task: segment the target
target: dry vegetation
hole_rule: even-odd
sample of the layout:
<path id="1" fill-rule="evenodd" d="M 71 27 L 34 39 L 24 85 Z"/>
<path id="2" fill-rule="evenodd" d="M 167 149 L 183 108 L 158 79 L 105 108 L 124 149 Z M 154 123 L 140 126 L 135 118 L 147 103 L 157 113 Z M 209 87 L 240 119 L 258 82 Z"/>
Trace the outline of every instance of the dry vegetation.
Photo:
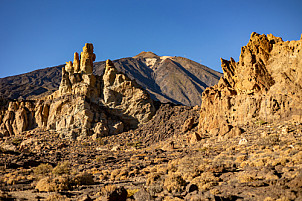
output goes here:
<path id="1" fill-rule="evenodd" d="M 58 138 L 55 133 L 36 131 L 30 137 L 35 143 L 30 143 L 24 148 L 25 152 L 19 151 L 20 143 L 16 143 L 15 138 L 8 138 L 2 143 L 0 175 L 1 185 L 1 199 L 12 197 L 20 198 L 25 195 L 29 198 L 40 196 L 48 200 L 73 200 L 85 196 L 95 200 L 113 200 L 117 197 L 130 200 L 250 200 L 297 200 L 301 198 L 302 180 L 302 158 L 301 133 L 302 125 L 289 122 L 274 124 L 253 124 L 244 128 L 245 132 L 240 135 L 232 137 L 226 136 L 202 136 L 200 141 L 191 144 L 190 135 L 196 127 L 189 131 L 152 144 L 147 146 L 144 142 L 140 142 L 140 146 L 134 146 L 140 140 L 131 132 L 121 134 L 116 136 L 106 137 L 101 140 L 93 141 L 89 138 L 73 142 Z M 22 142 L 29 140 L 24 138 L 18 138 Z M 20 191 L 30 192 L 30 194 L 24 194 Z M 54 192 L 49 194 L 43 192 Z"/>

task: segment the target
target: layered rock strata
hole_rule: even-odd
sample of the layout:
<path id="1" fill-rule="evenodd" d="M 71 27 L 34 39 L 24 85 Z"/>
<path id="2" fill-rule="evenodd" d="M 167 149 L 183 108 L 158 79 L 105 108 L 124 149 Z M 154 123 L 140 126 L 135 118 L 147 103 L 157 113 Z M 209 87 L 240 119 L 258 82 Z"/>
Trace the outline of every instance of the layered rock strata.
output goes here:
<path id="1" fill-rule="evenodd" d="M 236 62 L 232 57 L 229 61 L 221 59 L 224 75 L 220 80 L 218 84 L 208 88 L 203 92 L 203 96 L 200 114 L 199 125 L 199 133 L 205 133 L 207 132 L 215 134 L 219 133 L 223 135 L 228 132 L 234 127 L 238 129 L 241 125 L 258 122 L 268 122 L 290 120 L 301 122 L 302 116 L 302 35 L 300 40 L 296 41 L 283 41 L 280 37 L 276 37 L 271 34 L 267 35 L 260 35 L 253 32 L 247 45 L 242 47 L 239 62 Z"/>
<path id="2" fill-rule="evenodd" d="M 74 62 L 68 61 L 62 69 L 62 79 L 59 89 L 50 95 L 35 101 L 14 101 L 8 102 L 2 101 L 0 119 L 0 135 L 4 136 L 18 134 L 30 129 L 37 127 L 54 130 L 60 133 L 62 137 L 69 137 L 74 139 L 81 136 L 93 135 L 94 138 L 120 133 L 126 130 L 137 127 L 140 123 L 144 123 L 151 119 L 155 112 L 154 106 L 149 94 L 136 83 L 123 74 L 118 72 L 111 61 L 107 60 L 104 74 L 96 77 L 93 73 L 93 62 L 95 58 L 92 44 L 86 43 L 79 59 L 78 53 L 74 53 Z"/>

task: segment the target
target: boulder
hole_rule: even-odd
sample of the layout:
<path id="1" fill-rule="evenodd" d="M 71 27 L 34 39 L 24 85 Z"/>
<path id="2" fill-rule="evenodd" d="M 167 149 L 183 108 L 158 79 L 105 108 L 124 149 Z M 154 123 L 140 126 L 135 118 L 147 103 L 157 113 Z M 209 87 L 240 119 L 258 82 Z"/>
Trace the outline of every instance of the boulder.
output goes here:
<path id="1" fill-rule="evenodd" d="M 201 139 L 201 138 L 199 134 L 195 132 L 194 131 L 191 135 L 190 142 L 192 144 L 196 143 L 202 140 Z"/>
<path id="2" fill-rule="evenodd" d="M 133 196 L 135 200 L 136 201 L 151 201 L 152 199 L 150 194 L 144 189 L 140 189 L 140 190 L 133 195 Z"/>
<path id="3" fill-rule="evenodd" d="M 114 188 L 110 188 L 112 189 L 106 191 L 104 196 L 100 199 L 103 201 L 126 201 L 127 197 L 127 192 L 125 188 L 123 187 L 118 187 Z"/>
<path id="4" fill-rule="evenodd" d="M 183 132 L 187 132 L 187 131 L 192 129 L 194 122 L 194 117 L 191 117 L 187 119 L 184 123 L 182 130 Z"/>

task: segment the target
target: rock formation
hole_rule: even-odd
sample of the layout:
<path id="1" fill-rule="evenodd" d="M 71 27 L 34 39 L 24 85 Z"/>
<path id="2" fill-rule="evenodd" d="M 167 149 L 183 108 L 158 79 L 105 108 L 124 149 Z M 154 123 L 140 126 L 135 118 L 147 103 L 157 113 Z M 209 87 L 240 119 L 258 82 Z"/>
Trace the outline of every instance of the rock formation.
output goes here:
<path id="1" fill-rule="evenodd" d="M 104 84 L 103 95 L 104 105 L 106 105 L 111 109 L 112 113 L 121 118 L 130 125 L 137 125 L 137 123 L 141 122 L 145 123 L 154 115 L 155 109 L 150 98 L 149 94 L 136 83 L 135 80 L 131 80 L 123 74 L 118 73 L 111 60 L 106 60 L 106 66 L 105 71 L 103 77 Z"/>
<path id="2" fill-rule="evenodd" d="M 1 106 L 0 123 L 0 135 L 10 135 L 19 134 L 26 130 L 37 127 L 47 129 L 56 130 L 63 137 L 67 137 L 75 139 L 79 136 L 88 136 L 92 135 L 95 138 L 112 134 L 120 133 L 131 128 L 135 128 L 141 123 L 143 123 L 151 119 L 155 112 L 154 106 L 149 94 L 136 83 L 123 74 L 118 72 L 111 61 L 107 60 L 105 72 L 102 77 L 93 75 L 93 62 L 95 58 L 92 44 L 86 43 L 81 54 L 81 60 L 77 52 L 74 55 L 74 62 L 68 61 L 62 69 L 62 77 L 59 89 L 52 94 L 35 101 L 19 101 L 3 102 Z"/>
<path id="3" fill-rule="evenodd" d="M 95 60 L 95 54 L 93 52 L 93 45 L 88 43 L 87 42 L 83 48 L 83 52 L 81 53 L 80 70 L 85 74 L 91 74 L 93 70 L 93 63 Z"/>
<path id="4" fill-rule="evenodd" d="M 34 127 L 34 109 L 35 109 L 34 105 L 32 101 L 28 101 L 10 102 L 5 100 L 1 100 L 0 110 L 0 137 L 18 134 L 26 130 L 31 129 Z"/>
<path id="5" fill-rule="evenodd" d="M 298 41 L 283 41 L 280 37 L 276 37 L 272 35 L 260 35 L 256 33 L 252 33 L 249 43 L 246 46 L 242 47 L 239 62 L 235 62 L 232 57 L 229 61 L 221 59 L 224 75 L 220 80 L 218 84 L 208 88 L 203 92 L 203 96 L 200 114 L 199 125 L 199 133 L 203 133 L 208 132 L 214 134 L 218 132 L 222 135 L 230 131 L 233 127 L 238 130 L 238 126 L 257 122 L 268 122 L 284 120 L 292 120 L 301 122 L 302 118 L 302 44 L 302 38 Z"/>

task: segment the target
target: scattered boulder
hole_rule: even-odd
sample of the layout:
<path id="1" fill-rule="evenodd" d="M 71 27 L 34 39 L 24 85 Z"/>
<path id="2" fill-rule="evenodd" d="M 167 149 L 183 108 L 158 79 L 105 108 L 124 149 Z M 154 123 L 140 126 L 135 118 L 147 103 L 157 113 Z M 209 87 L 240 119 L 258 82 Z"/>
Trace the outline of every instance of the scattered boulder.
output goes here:
<path id="1" fill-rule="evenodd" d="M 190 143 L 193 144 L 198 142 L 201 141 L 201 137 L 200 136 L 197 132 L 193 132 L 191 135 Z"/>
<path id="2" fill-rule="evenodd" d="M 125 188 L 124 187 L 108 186 L 110 187 L 105 187 L 103 190 L 103 195 L 100 200 L 105 201 L 126 201 L 127 197 L 127 192 Z"/>
<path id="3" fill-rule="evenodd" d="M 242 138 L 241 140 L 240 138 L 239 145 L 243 145 L 247 144 L 247 140 L 244 138 Z"/>
<path id="4" fill-rule="evenodd" d="M 188 193 L 190 193 L 194 191 L 198 191 L 198 186 L 195 184 L 189 184 L 188 186 L 187 184 L 186 191 Z"/>
<path id="5" fill-rule="evenodd" d="M 229 132 L 228 134 L 227 132 L 228 137 L 236 137 L 241 135 L 243 131 L 241 130 L 243 129 L 238 128 L 240 127 L 234 126 Z"/>
<path id="6" fill-rule="evenodd" d="M 46 201 L 59 201 L 57 200 L 62 201 L 69 201 L 71 200 L 64 195 L 58 194 L 60 193 L 54 193 L 56 194 L 52 194 L 48 196 L 45 200 Z"/>
<path id="7" fill-rule="evenodd" d="M 183 127 L 182 131 L 185 132 L 186 132 L 192 129 L 194 122 L 194 117 L 190 117 L 190 118 L 186 120 L 183 126 Z"/>
<path id="8" fill-rule="evenodd" d="M 151 195 L 144 189 L 140 189 L 140 190 L 133 195 L 133 196 L 135 200 L 136 201 L 151 201 L 152 199 L 151 200 Z"/>

